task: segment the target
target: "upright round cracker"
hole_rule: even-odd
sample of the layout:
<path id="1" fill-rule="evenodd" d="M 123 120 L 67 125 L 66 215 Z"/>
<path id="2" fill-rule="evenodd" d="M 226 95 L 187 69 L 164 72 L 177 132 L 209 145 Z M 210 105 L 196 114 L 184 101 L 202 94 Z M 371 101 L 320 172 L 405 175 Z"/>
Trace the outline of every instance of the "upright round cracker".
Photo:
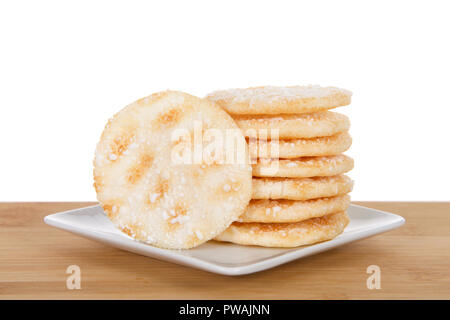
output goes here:
<path id="1" fill-rule="evenodd" d="M 249 148 L 252 158 L 267 158 L 278 154 L 279 158 L 293 158 L 311 156 L 322 156 L 337 155 L 349 149 L 352 143 L 352 139 L 348 132 L 343 132 L 330 136 L 305 139 L 278 140 L 249 140 Z"/>
<path id="2" fill-rule="evenodd" d="M 288 159 L 259 159 L 256 164 L 252 165 L 254 177 L 281 177 L 300 178 L 324 176 L 333 176 L 345 173 L 353 169 L 354 163 L 353 159 L 345 155 L 336 155 L 334 156 L 312 157 L 307 157 Z"/>
<path id="3" fill-rule="evenodd" d="M 252 199 L 276 199 L 299 200 L 304 200 L 327 197 L 331 197 L 348 193 L 352 190 L 353 182 L 347 175 L 339 175 L 338 176 L 324 177 L 300 178 L 253 178 L 252 184 L 253 190 Z"/>
<path id="4" fill-rule="evenodd" d="M 229 242 L 244 245 L 252 245 L 268 247 L 294 247 L 308 245 L 333 239 L 344 231 L 349 222 L 349 218 L 346 212 L 339 212 L 329 215 L 310 219 L 295 223 L 245 223 L 235 222 L 221 234 L 215 238 L 215 240 Z"/>
<path id="5" fill-rule="evenodd" d="M 290 139 L 309 138 L 330 136 L 342 132 L 348 131 L 350 127 L 350 122 L 347 116 L 339 113 L 328 111 L 323 112 L 319 112 L 299 114 L 262 115 L 234 115 L 233 118 L 237 124 L 242 130 L 246 137 L 257 138 L 262 134 L 270 135 L 271 130 L 278 130 L 278 139 Z"/>
<path id="6" fill-rule="evenodd" d="M 139 100 L 129 105 L 119 112 L 108 122 L 97 146 L 94 164 L 94 175 L 97 197 L 108 216 L 117 227 L 135 239 L 163 248 L 180 249 L 195 247 L 213 238 L 224 230 L 244 212 L 251 196 L 251 167 L 249 163 L 239 164 L 181 164 L 173 161 L 171 156 L 175 145 L 181 141 L 173 140 L 172 132 L 179 129 L 193 136 L 195 120 L 201 122 L 205 129 L 216 129 L 222 131 L 229 129 L 239 130 L 230 116 L 212 102 L 179 92 L 165 91 Z M 245 138 L 241 134 L 237 139 L 245 145 Z"/>
<path id="7" fill-rule="evenodd" d="M 315 85 L 308 86 L 288 86 L 284 87 L 268 86 L 234 89 L 215 91 L 207 95 L 206 98 L 217 103 L 221 107 L 225 109 L 230 114 L 263 114 L 267 115 L 280 114 L 295 114 L 316 112 L 350 104 L 352 93 L 347 90 L 334 87 L 322 87 Z"/>
<path id="8" fill-rule="evenodd" d="M 347 210 L 350 204 L 350 196 L 346 194 L 341 196 L 313 199 L 300 201 L 296 200 L 267 200 L 251 200 L 247 209 L 243 215 L 239 217 L 238 222 L 281 223 L 288 223 L 297 222 L 338 212 Z"/>

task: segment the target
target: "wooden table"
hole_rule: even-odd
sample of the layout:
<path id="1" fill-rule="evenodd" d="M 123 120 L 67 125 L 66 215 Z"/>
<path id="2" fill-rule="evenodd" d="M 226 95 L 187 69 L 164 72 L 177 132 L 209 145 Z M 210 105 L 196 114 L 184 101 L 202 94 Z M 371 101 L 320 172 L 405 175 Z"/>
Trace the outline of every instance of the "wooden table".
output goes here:
<path id="1" fill-rule="evenodd" d="M 358 204 L 399 214 L 406 218 L 406 224 L 399 229 L 349 244 L 327 252 L 299 260 L 259 273 L 236 277 L 218 275 L 141 256 L 107 246 L 45 225 L 42 218 L 47 214 L 87 206 L 94 203 L 0 203 L 0 299 L 201 299 L 422 299 L 450 299 L 450 203 L 365 202 Z M 66 285 L 66 268 L 70 265 L 79 265 L 82 273 L 81 290 L 67 290 Z M 381 269 L 381 290 L 369 290 L 366 285 L 367 275 L 366 268 L 370 265 L 378 265 Z"/>

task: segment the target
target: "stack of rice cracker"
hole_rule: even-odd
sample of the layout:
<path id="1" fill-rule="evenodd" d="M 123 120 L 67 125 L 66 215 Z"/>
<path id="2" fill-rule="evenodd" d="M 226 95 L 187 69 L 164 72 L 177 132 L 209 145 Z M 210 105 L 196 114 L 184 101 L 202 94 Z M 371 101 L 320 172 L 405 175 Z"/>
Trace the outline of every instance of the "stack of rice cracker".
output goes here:
<path id="1" fill-rule="evenodd" d="M 328 110 L 350 104 L 352 92 L 334 87 L 306 86 L 278 87 L 267 86 L 242 89 L 234 89 L 211 92 L 206 98 L 222 107 L 235 121 L 248 141 L 252 164 L 252 199 L 243 215 L 215 239 L 244 245 L 254 245 L 272 247 L 291 247 L 307 245 L 332 239 L 341 234 L 349 222 L 346 211 L 350 204 L 350 198 L 348 194 L 352 189 L 353 181 L 344 174 L 353 168 L 353 159 L 343 154 L 351 145 L 351 138 L 348 132 L 350 125 L 349 119 L 344 115 Z"/>

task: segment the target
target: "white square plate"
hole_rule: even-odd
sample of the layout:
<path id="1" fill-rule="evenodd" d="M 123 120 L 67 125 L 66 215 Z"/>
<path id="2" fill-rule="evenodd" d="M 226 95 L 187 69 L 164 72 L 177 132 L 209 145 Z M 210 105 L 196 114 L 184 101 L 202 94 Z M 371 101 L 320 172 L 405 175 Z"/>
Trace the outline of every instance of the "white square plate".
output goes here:
<path id="1" fill-rule="evenodd" d="M 252 246 L 246 246 L 210 241 L 196 248 L 188 250 L 170 250 L 158 248 L 138 242 L 115 228 L 99 205 L 49 215 L 44 218 L 45 223 L 50 225 L 118 248 L 154 258 L 188 266 L 216 273 L 228 275 L 240 275 L 252 273 L 268 269 L 288 262 L 293 260 L 311 255 L 360 239 L 364 238 L 396 228 L 404 224 L 405 220 L 397 215 L 356 205 L 351 205 L 347 212 L 350 218 L 350 223 L 342 234 L 332 240 L 313 245 L 294 248 L 268 248 Z"/>

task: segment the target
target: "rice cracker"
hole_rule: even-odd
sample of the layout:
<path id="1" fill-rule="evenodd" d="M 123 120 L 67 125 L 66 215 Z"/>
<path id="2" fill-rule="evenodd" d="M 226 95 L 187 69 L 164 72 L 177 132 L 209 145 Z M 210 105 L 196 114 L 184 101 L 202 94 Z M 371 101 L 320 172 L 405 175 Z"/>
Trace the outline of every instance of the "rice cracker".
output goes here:
<path id="1" fill-rule="evenodd" d="M 305 200 L 319 198 L 336 196 L 348 193 L 352 190 L 353 182 L 347 175 L 339 175 L 338 176 L 324 177 L 300 178 L 253 178 L 252 184 L 253 190 L 252 199 L 276 199 L 299 200 Z"/>
<path id="2" fill-rule="evenodd" d="M 139 100 L 129 105 L 119 112 L 107 123 L 97 147 L 94 163 L 94 178 L 97 197 L 108 217 L 122 231 L 135 239 L 158 247 L 174 249 L 192 248 L 213 238 L 222 232 L 245 211 L 251 196 L 251 167 L 249 163 L 233 164 L 200 163 L 182 164 L 171 161 L 172 148 L 181 141 L 173 140 L 172 133 L 179 128 L 192 134 L 194 121 L 201 121 L 205 128 L 212 128 L 217 130 L 238 129 L 236 124 L 226 112 L 212 102 L 180 92 L 172 91 L 164 91 Z M 242 135 L 237 138 L 245 144 L 245 139 Z"/>
<path id="3" fill-rule="evenodd" d="M 350 104 L 352 93 L 347 90 L 334 87 L 323 87 L 314 85 L 308 86 L 287 86 L 283 87 L 275 86 L 266 86 L 241 89 L 233 89 L 216 91 L 207 95 L 206 98 L 217 103 L 221 107 L 229 113 L 233 115 L 238 114 L 257 114 L 264 115 L 309 113 L 326 110 Z"/>
<path id="4" fill-rule="evenodd" d="M 344 231 L 349 222 L 349 218 L 346 212 L 339 212 L 328 215 L 310 219 L 295 223 L 245 223 L 235 222 L 221 234 L 214 239 L 216 240 L 230 242 L 242 245 L 252 245 L 268 247 L 294 247 L 308 245 L 333 239 Z"/>
<path id="5" fill-rule="evenodd" d="M 269 158 L 278 156 L 280 158 L 293 158 L 309 156 L 320 156 L 337 155 L 349 149 L 352 143 L 352 139 L 348 132 L 343 132 L 330 136 L 304 139 L 274 140 L 262 140 L 250 139 L 248 143 L 250 152 L 252 158 Z"/>
<path id="6" fill-rule="evenodd" d="M 345 155 L 337 155 L 335 156 L 313 157 L 306 157 L 290 159 L 259 159 L 256 164 L 252 165 L 254 177 L 282 177 L 299 178 L 325 176 L 333 176 L 345 173 L 353 169 L 354 163 L 353 159 Z"/>
<path id="7" fill-rule="evenodd" d="M 246 137 L 257 138 L 262 134 L 270 135 L 271 130 L 278 130 L 278 139 L 288 139 L 309 138 L 331 136 L 349 130 L 350 126 L 350 122 L 347 116 L 334 112 L 326 111 L 324 112 L 319 112 L 299 114 L 262 115 L 234 115 L 233 118 L 237 124 L 242 130 Z"/>
<path id="8" fill-rule="evenodd" d="M 350 204 L 350 196 L 346 194 L 339 196 L 299 201 L 297 200 L 267 200 L 251 200 L 247 209 L 243 215 L 239 217 L 238 221 L 241 222 L 279 223 L 298 222 L 312 218 L 319 217 L 333 213 L 347 210 Z"/>

